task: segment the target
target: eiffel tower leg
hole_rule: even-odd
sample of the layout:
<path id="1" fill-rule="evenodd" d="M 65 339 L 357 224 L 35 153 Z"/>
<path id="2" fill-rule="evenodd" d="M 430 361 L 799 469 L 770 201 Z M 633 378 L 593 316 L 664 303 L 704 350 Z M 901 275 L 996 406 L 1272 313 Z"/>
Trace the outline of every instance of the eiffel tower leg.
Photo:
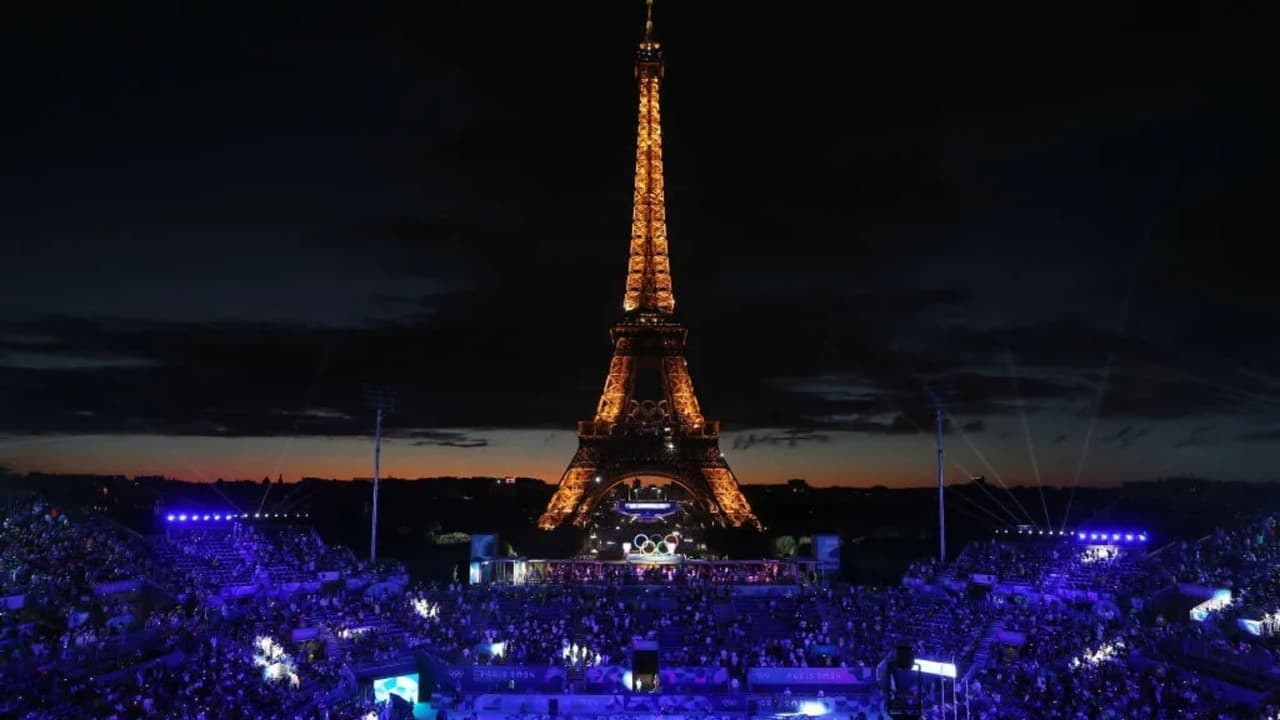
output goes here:
<path id="1" fill-rule="evenodd" d="M 593 455 L 585 448 L 580 448 L 564 473 L 552 498 L 538 522 L 539 529 L 552 530 L 568 521 L 583 500 L 599 471 L 599 467 Z"/>
<path id="2" fill-rule="evenodd" d="M 761 524 L 752 511 L 740 488 L 736 478 L 723 459 L 718 463 L 701 466 L 702 477 L 713 495 L 715 503 L 719 505 L 724 521 L 729 525 L 736 527 L 747 525 L 759 530 L 763 529 Z"/>
<path id="3" fill-rule="evenodd" d="M 617 351 L 611 360 L 609 370 L 598 406 L 596 416 L 596 422 L 615 423 L 622 417 L 627 399 L 630 397 L 635 380 L 635 358 L 626 352 L 630 342 L 620 342 Z"/>
<path id="4" fill-rule="evenodd" d="M 583 500 L 579 502 L 577 511 L 573 516 L 571 522 L 574 526 L 584 527 L 588 525 L 595 510 L 603 494 L 597 489 L 589 489 L 586 494 Z"/>
<path id="5" fill-rule="evenodd" d="M 700 428 L 705 424 L 688 370 L 686 359 L 682 356 L 667 356 L 663 358 L 663 373 L 666 392 L 672 403 L 678 422 L 690 426 Z"/>

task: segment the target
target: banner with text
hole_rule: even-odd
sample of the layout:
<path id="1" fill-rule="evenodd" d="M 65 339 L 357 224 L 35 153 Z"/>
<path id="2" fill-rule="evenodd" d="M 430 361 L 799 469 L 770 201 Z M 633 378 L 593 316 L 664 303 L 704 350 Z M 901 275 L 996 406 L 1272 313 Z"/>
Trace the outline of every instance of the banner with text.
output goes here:
<path id="1" fill-rule="evenodd" d="M 865 673 L 860 673 L 854 669 L 838 667 L 816 667 L 812 668 L 748 668 L 748 682 L 751 688 L 756 689 L 768 687 L 857 685 L 870 680 L 871 668 L 860 669 Z"/>
<path id="2" fill-rule="evenodd" d="M 459 687 L 464 691 L 516 691 L 539 692 L 560 692 L 564 690 L 566 679 L 566 670 L 562 667 L 532 666 L 448 666 L 445 673 L 447 687 Z"/>

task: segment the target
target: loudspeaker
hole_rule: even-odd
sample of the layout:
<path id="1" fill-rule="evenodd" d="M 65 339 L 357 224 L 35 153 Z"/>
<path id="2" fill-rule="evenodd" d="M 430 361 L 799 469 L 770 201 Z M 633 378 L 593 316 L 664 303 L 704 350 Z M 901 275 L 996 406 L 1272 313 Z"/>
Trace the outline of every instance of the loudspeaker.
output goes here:
<path id="1" fill-rule="evenodd" d="M 896 667 L 903 670 L 910 670 L 914 664 L 914 654 L 910 646 L 903 644 L 896 645 L 895 662 Z"/>
<path id="2" fill-rule="evenodd" d="M 553 697 L 548 699 L 548 714 L 553 717 L 558 716 L 559 704 L 559 698 Z"/>

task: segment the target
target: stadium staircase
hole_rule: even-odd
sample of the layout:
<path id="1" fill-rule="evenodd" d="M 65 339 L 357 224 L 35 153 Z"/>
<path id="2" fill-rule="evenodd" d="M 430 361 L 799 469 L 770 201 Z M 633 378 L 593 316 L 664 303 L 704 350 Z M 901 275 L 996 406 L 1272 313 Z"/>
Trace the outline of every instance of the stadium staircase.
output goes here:
<path id="1" fill-rule="evenodd" d="M 981 672 L 986 668 L 990 661 L 991 655 L 991 649 L 999 640 L 1003 625 L 997 621 L 993 621 L 987 627 L 981 641 L 975 650 L 971 663 L 964 676 L 966 681 L 972 678 L 974 674 Z"/>
<path id="2" fill-rule="evenodd" d="M 727 599 L 719 599 L 715 601 L 712 609 L 717 628 L 721 636 L 725 636 L 735 617 L 734 610 L 734 606 L 731 600 Z"/>
<path id="3" fill-rule="evenodd" d="M 782 639 L 792 636 L 792 628 L 789 621 L 795 611 L 795 603 L 792 598 L 774 597 L 748 597 L 735 597 L 732 601 L 735 614 L 739 616 L 746 616 L 757 637 L 763 640 Z"/>
<path id="4" fill-rule="evenodd" d="M 670 653 L 674 651 L 682 651 L 686 649 L 686 639 L 684 634 L 684 630 L 678 623 L 659 628 L 657 641 L 659 649 L 664 653 Z"/>
<path id="5" fill-rule="evenodd" d="M 156 546 L 157 559 L 164 563 L 171 563 L 176 570 L 188 577 L 219 587 L 248 583 L 252 581 L 252 569 L 244 560 L 235 545 L 230 532 L 225 529 L 202 528 L 177 534 L 171 541 L 163 541 Z"/>

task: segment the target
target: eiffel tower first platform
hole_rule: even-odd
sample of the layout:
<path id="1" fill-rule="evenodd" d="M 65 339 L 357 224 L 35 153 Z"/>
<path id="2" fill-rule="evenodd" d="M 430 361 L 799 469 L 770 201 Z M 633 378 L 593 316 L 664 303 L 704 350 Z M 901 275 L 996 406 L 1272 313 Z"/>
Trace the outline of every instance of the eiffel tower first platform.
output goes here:
<path id="1" fill-rule="evenodd" d="M 676 483 L 711 525 L 760 527 L 719 447 L 719 423 L 704 419 L 692 383 L 684 354 L 687 330 L 675 320 L 665 209 L 659 93 L 664 68 L 660 44 L 653 40 L 652 4 L 650 0 L 644 38 L 636 54 L 635 72 L 640 95 L 630 248 L 623 305 L 624 319 L 610 330 L 614 351 L 594 419 L 578 423 L 579 446 L 538 524 L 546 531 L 567 524 L 586 526 L 594 510 L 616 485 L 636 478 L 658 476 Z"/>

